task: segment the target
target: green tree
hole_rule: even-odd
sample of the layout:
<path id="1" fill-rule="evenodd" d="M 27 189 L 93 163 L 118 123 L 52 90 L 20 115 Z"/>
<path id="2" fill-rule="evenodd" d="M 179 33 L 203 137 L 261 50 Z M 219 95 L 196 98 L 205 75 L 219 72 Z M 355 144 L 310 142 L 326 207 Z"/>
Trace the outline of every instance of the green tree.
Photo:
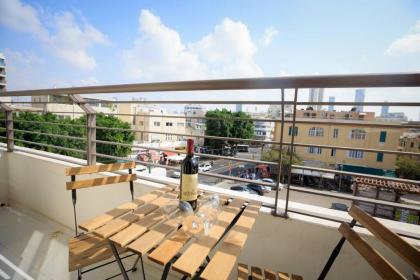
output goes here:
<path id="1" fill-rule="evenodd" d="M 215 110 L 211 110 L 206 113 L 206 135 L 211 136 L 216 136 L 249 139 L 253 137 L 254 133 L 254 125 L 249 115 L 245 113 L 241 112 L 232 112 L 226 109 L 221 110 L 217 109 Z M 215 139 L 205 139 L 205 145 L 214 148 L 222 148 L 224 141 Z M 228 141 L 232 145 L 236 143 L 233 141 Z"/>
<path id="2" fill-rule="evenodd" d="M 397 176 L 401 178 L 416 180 L 420 180 L 420 161 L 407 157 L 400 157 L 397 159 L 396 166 L 397 164 L 396 172 Z"/>
<path id="3" fill-rule="evenodd" d="M 15 144 L 17 145 L 69 156 L 81 158 L 85 158 L 85 154 L 78 152 L 65 150 L 23 142 L 21 140 L 81 150 L 86 150 L 86 136 L 87 130 L 84 126 L 86 125 L 86 116 L 74 119 L 65 118 L 63 119 L 51 113 L 41 114 L 26 112 L 14 114 L 14 132 Z M 96 139 L 101 140 L 127 144 L 131 144 L 134 139 L 134 133 L 130 131 L 122 131 L 97 129 Z M 109 155 L 121 157 L 127 156 L 131 151 L 131 147 L 97 143 L 97 152 Z M 107 116 L 101 113 L 96 115 L 96 122 L 97 126 L 116 128 L 130 129 L 130 125 L 113 116 Z M 79 137 L 84 139 L 75 139 L 52 136 L 48 136 L 40 133 Z M 33 123 L 33 121 L 39 122 L 41 123 Z M 30 132 L 23 132 L 23 130 L 28 131 Z"/>
<path id="4" fill-rule="evenodd" d="M 287 174 L 290 167 L 290 152 L 286 150 L 283 150 L 282 153 L 282 162 L 281 160 L 282 171 L 281 173 L 282 177 L 281 181 L 283 182 L 284 179 Z M 278 163 L 280 154 L 279 150 L 271 149 L 267 150 L 265 150 L 261 156 L 261 160 L 266 161 L 274 162 Z M 292 165 L 298 165 L 302 164 L 302 162 L 300 158 L 294 153 L 293 152 L 292 159 Z M 272 172 L 273 174 L 277 174 L 278 170 L 277 167 L 273 167 Z"/>

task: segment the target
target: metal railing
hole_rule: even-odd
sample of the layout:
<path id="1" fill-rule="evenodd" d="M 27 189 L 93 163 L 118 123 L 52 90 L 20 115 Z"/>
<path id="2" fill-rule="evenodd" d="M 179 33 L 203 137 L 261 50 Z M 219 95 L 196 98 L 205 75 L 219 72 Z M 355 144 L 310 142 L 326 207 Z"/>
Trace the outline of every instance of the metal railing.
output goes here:
<path id="1" fill-rule="evenodd" d="M 21 108 L 17 109 L 5 103 L 0 103 L 1 108 L 5 113 L 4 119 L 6 135 L 0 137 L 6 141 L 8 151 L 12 152 L 15 146 L 15 142 L 19 142 L 86 154 L 87 164 L 95 164 L 97 157 L 119 160 L 126 160 L 126 158 L 109 155 L 97 152 L 97 144 L 121 146 L 166 152 L 186 153 L 186 152 L 149 145 L 113 142 L 96 139 L 97 131 L 102 130 L 167 135 L 185 138 L 207 139 L 264 145 L 271 145 L 280 151 L 286 146 L 291 152 L 296 147 L 307 147 L 389 154 L 399 156 L 416 156 L 420 157 L 420 153 L 394 150 L 325 145 L 295 142 L 295 133 L 290 134 L 290 141 L 285 141 L 284 126 L 289 125 L 293 132 L 298 124 L 338 124 L 348 126 L 405 129 L 420 129 L 420 124 L 404 123 L 379 123 L 356 120 L 314 119 L 296 118 L 297 106 L 307 105 L 366 106 L 381 106 L 420 107 L 420 102 L 306 102 L 298 101 L 299 90 L 303 88 L 317 88 L 420 87 L 420 73 L 409 73 L 405 74 L 383 74 L 285 77 L 190 81 L 96 86 L 14 91 L 4 92 L 3 96 L 27 96 L 68 95 L 73 103 L 53 102 L 33 102 L 43 104 L 53 103 L 78 105 L 84 112 L 74 112 L 52 111 L 56 114 L 85 114 L 87 120 L 86 125 L 22 120 L 13 120 L 13 113 L 25 111 Z M 97 126 L 95 106 L 91 106 L 92 103 L 117 104 L 219 104 L 276 104 L 282 107 L 280 118 L 242 118 L 236 117 L 231 119 L 264 122 L 271 122 L 279 125 L 279 140 L 269 141 L 218 136 L 156 131 L 143 129 L 131 129 Z M 420 207 L 347 194 L 316 190 L 292 185 L 292 168 L 337 174 L 341 176 L 355 176 L 376 179 L 385 177 L 359 173 L 297 165 L 286 168 L 287 174 L 282 174 L 283 153 L 280 152 L 277 162 L 203 153 L 196 153 L 200 157 L 249 163 L 269 165 L 278 169 L 276 184 L 257 182 L 262 185 L 276 188 L 274 204 L 269 206 L 273 208 L 275 215 L 287 216 L 291 191 L 337 198 L 419 211 Z M 113 93 L 118 94 L 137 92 L 156 92 L 238 90 L 256 90 L 279 89 L 279 101 L 211 100 L 114 100 L 85 100 L 79 94 Z M 30 131 L 12 128 L 14 122 L 63 126 L 71 126 L 86 129 L 86 137 L 48 133 L 40 131 Z M 15 138 L 14 133 L 37 134 L 52 137 L 83 141 L 86 145 L 86 150 L 81 150 L 60 146 L 34 142 Z M 225 120 L 221 118 L 201 116 L 155 114 L 109 112 L 105 115 L 135 117 L 165 117 L 202 120 Z M 279 211 L 278 199 L 281 179 L 283 175 L 287 176 L 286 191 L 286 202 L 283 212 Z M 211 172 L 198 172 L 203 176 L 248 183 L 255 181 Z M 175 167 L 151 162 L 135 160 L 139 164 L 173 170 L 179 170 Z M 418 185 L 420 181 L 386 177 L 387 180 Z M 285 105 L 293 105 L 292 117 L 285 117 Z M 285 89 L 293 89 L 293 100 L 285 100 Z M 293 153 L 287 153 L 288 159 L 292 163 Z M 32 102 L 17 101 L 11 105 Z M 47 113 L 45 111 L 33 113 Z"/>

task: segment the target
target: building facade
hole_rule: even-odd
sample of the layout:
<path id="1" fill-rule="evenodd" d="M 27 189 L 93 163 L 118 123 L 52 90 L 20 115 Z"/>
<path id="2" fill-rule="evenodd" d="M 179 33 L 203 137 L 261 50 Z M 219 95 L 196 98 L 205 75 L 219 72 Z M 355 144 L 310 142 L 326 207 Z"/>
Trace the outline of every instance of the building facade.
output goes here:
<path id="1" fill-rule="evenodd" d="M 390 112 L 383 114 L 375 119 L 379 120 L 377 121 L 388 122 L 397 122 L 395 123 L 407 122 L 408 120 L 408 119 L 404 112 Z"/>
<path id="2" fill-rule="evenodd" d="M 323 111 L 307 109 L 296 110 L 296 118 L 302 118 L 325 119 L 333 119 L 350 120 L 373 121 L 375 120 L 375 112 L 368 112 L 346 111 Z M 288 113 L 284 115 L 287 117 L 292 117 L 292 113 Z"/>
<path id="3" fill-rule="evenodd" d="M 72 101 L 69 97 L 65 95 L 61 96 L 54 95 L 54 96 L 31 96 L 32 104 L 32 108 L 44 111 L 51 112 L 63 118 L 70 118 L 72 119 L 80 117 L 84 111 L 76 104 L 63 104 L 66 103 L 72 103 Z M 115 104 L 109 103 L 103 103 L 100 101 L 114 101 L 114 99 L 106 98 L 101 98 L 101 99 L 90 97 L 83 96 L 83 97 L 96 112 L 105 114 L 110 113 L 118 113 L 118 108 Z M 50 102 L 48 103 L 37 103 L 39 102 Z"/>
<path id="4" fill-rule="evenodd" d="M 6 62 L 5 57 L 1 52 L 0 54 L 0 93 L 7 90 L 6 69 Z M 1 97 L 0 95 L 0 102 L 9 102 L 11 101 L 11 97 Z"/>
<path id="5" fill-rule="evenodd" d="M 309 91 L 309 97 L 308 101 L 311 102 L 323 102 L 324 90 L 323 88 L 311 88 Z M 320 110 L 322 109 L 322 105 L 311 105 L 314 109 L 315 110 Z"/>
<path id="6" fill-rule="evenodd" d="M 346 147 L 355 148 L 367 148 L 381 150 L 398 150 L 399 142 L 402 130 L 398 128 L 392 128 L 370 127 L 366 125 L 376 122 L 360 121 L 332 120 L 316 120 L 311 120 L 303 118 L 298 118 L 297 121 L 303 121 L 306 123 L 297 123 L 294 131 L 295 137 L 295 143 Z M 295 153 L 303 160 L 305 165 L 331 168 L 339 164 L 348 164 L 390 170 L 394 170 L 396 162 L 396 155 L 389 154 L 385 154 L 378 152 L 365 152 L 358 150 L 344 150 L 331 148 L 305 147 L 301 147 L 295 146 Z M 291 142 L 292 126 L 290 118 L 288 123 L 285 123 L 284 137 L 283 142 Z M 281 123 L 276 123 L 275 127 L 274 140 L 279 142 Z"/>
<path id="7" fill-rule="evenodd" d="M 330 112 L 334 111 L 334 104 L 329 104 L 328 107 L 328 111 Z M 335 103 L 335 96 L 330 96 L 328 102 L 333 103 Z"/>
<path id="8" fill-rule="evenodd" d="M 127 114 L 125 115 L 120 115 L 119 118 L 124 121 L 131 123 L 132 129 L 137 130 L 135 133 L 135 141 L 144 144 L 151 144 L 163 147 L 175 147 L 185 140 L 185 136 L 175 135 L 171 134 L 187 134 L 186 119 L 184 114 L 173 114 L 167 113 L 165 109 L 155 106 L 140 104 L 119 104 L 119 114 Z M 152 132 L 158 132 L 156 133 L 150 133 Z"/>
<path id="9" fill-rule="evenodd" d="M 399 144 L 400 146 L 400 150 L 406 152 L 411 152 L 420 153 L 420 130 L 414 129 L 412 129 L 407 132 L 405 132 L 401 135 Z M 420 156 L 409 156 L 412 158 L 418 160 L 420 160 Z"/>
<path id="10" fill-rule="evenodd" d="M 267 117 L 270 118 L 281 118 L 282 108 L 282 106 L 277 104 L 270 104 L 267 111 Z M 285 104 L 284 107 L 285 114 L 287 113 L 291 113 L 293 110 L 293 106 L 289 104 Z"/>
<path id="11" fill-rule="evenodd" d="M 365 89 L 356 89 L 355 94 L 355 102 L 358 102 L 363 103 L 365 100 Z M 358 105 L 357 104 L 356 109 L 359 112 L 363 112 L 364 110 L 364 109 L 363 105 Z"/>

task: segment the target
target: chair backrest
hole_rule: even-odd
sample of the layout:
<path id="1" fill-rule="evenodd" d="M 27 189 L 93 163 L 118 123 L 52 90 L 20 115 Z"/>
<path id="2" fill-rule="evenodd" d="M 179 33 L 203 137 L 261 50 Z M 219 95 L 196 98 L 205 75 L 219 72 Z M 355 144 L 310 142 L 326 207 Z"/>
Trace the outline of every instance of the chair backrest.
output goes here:
<path id="1" fill-rule="evenodd" d="M 77 228 L 76 201 L 77 201 L 76 192 L 77 189 L 94 187 L 99 186 L 110 184 L 120 183 L 125 182 L 129 182 L 131 197 L 132 201 L 134 198 L 134 194 L 133 181 L 136 180 L 136 174 L 133 174 L 132 169 L 135 168 L 136 164 L 135 162 L 128 162 L 124 163 L 119 163 L 100 165 L 95 165 L 80 167 L 71 167 L 65 169 L 65 176 L 71 176 L 71 181 L 66 183 L 66 189 L 72 191 L 72 200 L 74 209 L 74 213 L 75 227 L 76 235 L 78 235 Z M 129 174 L 118 175 L 116 176 L 101 177 L 90 179 L 76 180 L 76 176 L 79 175 L 93 174 L 103 172 L 110 172 L 115 171 L 122 170 L 128 168 Z"/>
<path id="2" fill-rule="evenodd" d="M 376 219 L 369 215 L 357 206 L 353 205 L 348 212 L 351 216 L 368 230 L 379 240 L 407 262 L 416 271 L 420 271 L 420 250 L 407 242 L 382 224 Z M 400 272 L 377 251 L 371 246 L 355 231 L 346 223 L 342 223 L 339 228 L 339 231 L 346 239 L 383 279 L 406 279 L 401 272 Z"/>

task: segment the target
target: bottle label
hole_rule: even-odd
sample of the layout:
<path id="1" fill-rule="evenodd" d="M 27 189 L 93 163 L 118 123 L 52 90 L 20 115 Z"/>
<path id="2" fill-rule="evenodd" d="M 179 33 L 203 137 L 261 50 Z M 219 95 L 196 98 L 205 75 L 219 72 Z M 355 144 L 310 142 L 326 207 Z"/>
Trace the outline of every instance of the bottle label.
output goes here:
<path id="1" fill-rule="evenodd" d="M 197 191 L 198 187 L 198 174 L 182 174 L 182 178 L 181 183 L 182 181 L 182 186 L 181 190 L 182 190 L 181 196 L 181 200 L 184 201 L 191 201 L 196 200 L 198 195 Z"/>

